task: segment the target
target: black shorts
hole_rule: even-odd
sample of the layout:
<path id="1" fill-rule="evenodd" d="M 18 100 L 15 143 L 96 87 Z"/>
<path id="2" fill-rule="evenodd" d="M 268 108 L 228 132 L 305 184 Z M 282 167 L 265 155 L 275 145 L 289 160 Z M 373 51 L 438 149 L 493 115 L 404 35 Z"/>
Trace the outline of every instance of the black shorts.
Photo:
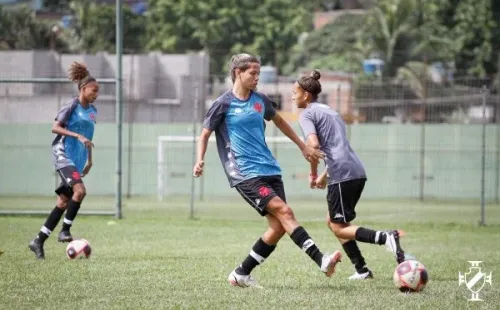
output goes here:
<path id="1" fill-rule="evenodd" d="M 365 178 L 361 179 L 358 179 L 342 182 L 335 184 L 328 185 L 328 189 L 327 198 L 329 215 L 331 223 L 348 223 L 356 218 L 355 208 L 364 188 L 366 180 Z"/>
<path id="2" fill-rule="evenodd" d="M 270 200 L 276 196 L 280 198 L 286 203 L 286 197 L 283 182 L 281 176 L 277 175 L 278 176 L 268 176 L 258 177 L 246 180 L 236 185 L 235 188 L 240 194 L 262 217 L 269 213 L 265 210 Z"/>
<path id="3" fill-rule="evenodd" d="M 61 184 L 57 187 L 55 191 L 58 196 L 63 195 L 70 199 L 73 195 L 72 187 L 74 184 L 83 183 L 81 176 L 75 166 L 67 166 L 57 170 L 62 180 Z"/>

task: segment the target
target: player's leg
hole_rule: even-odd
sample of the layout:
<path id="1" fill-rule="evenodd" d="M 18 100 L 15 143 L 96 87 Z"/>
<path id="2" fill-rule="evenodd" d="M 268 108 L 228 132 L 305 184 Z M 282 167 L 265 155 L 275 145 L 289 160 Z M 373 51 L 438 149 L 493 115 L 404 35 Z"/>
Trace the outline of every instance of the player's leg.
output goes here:
<path id="1" fill-rule="evenodd" d="M 355 280 L 368 279 L 373 278 L 373 274 L 368 268 L 366 264 L 365 260 L 360 250 L 356 241 L 350 238 L 346 239 L 338 237 L 337 234 L 339 231 L 350 226 L 350 223 L 332 223 L 330 219 L 330 215 L 327 211 L 327 224 L 330 230 L 336 235 L 346 254 L 355 268 L 356 273 L 348 279 Z"/>
<path id="2" fill-rule="evenodd" d="M 58 195 L 56 205 L 47 218 L 44 224 L 41 228 L 36 238 L 29 243 L 29 247 L 31 251 L 33 251 L 38 259 L 45 259 L 44 249 L 43 245 L 57 225 L 63 215 L 68 203 L 69 199 L 67 195 L 70 189 L 63 183 L 55 190 Z"/>
<path id="3" fill-rule="evenodd" d="M 341 260 L 341 251 L 336 251 L 332 254 L 328 254 L 324 255 L 316 245 L 308 233 L 297 221 L 293 211 L 286 202 L 286 198 L 282 199 L 276 192 L 280 192 L 282 188 L 284 188 L 281 177 L 268 177 L 268 187 L 259 187 L 258 192 L 265 195 L 261 195 L 264 200 L 266 211 L 274 215 L 280 222 L 285 231 L 289 234 L 294 243 L 302 249 L 320 268 L 329 278 L 335 271 L 336 264 Z"/>
<path id="4" fill-rule="evenodd" d="M 400 231 L 396 230 L 384 231 L 378 231 L 349 224 L 356 218 L 355 208 L 360 197 L 364 187 L 365 179 L 360 179 L 329 185 L 327 197 L 329 208 L 329 227 L 339 239 L 349 240 L 381 245 L 385 245 L 395 256 L 398 263 L 404 261 L 404 252 L 399 243 Z M 354 243 L 349 243 L 348 246 L 353 254 L 351 261 L 355 260 L 357 261 L 361 260 L 360 254 L 358 256 L 359 249 L 355 249 Z"/>
<path id="5" fill-rule="evenodd" d="M 67 183 L 71 187 L 72 193 L 71 198 L 67 204 L 67 210 L 63 222 L 62 228 L 59 234 L 58 241 L 63 242 L 69 242 L 73 240 L 70 230 L 74 220 L 75 219 L 80 208 L 81 204 L 83 200 L 86 195 L 86 189 L 84 185 L 80 175 L 74 166 L 67 166 L 67 167 L 60 169 L 59 172 L 61 176 Z"/>
<path id="6" fill-rule="evenodd" d="M 270 214 L 265 214 L 268 221 L 268 228 L 262 237 L 257 240 L 249 254 L 241 264 L 241 265 L 231 272 L 228 278 L 229 282 L 234 286 L 246 287 L 253 286 L 258 286 L 256 281 L 250 274 L 254 268 L 263 263 L 271 254 L 275 249 L 278 242 L 283 236 L 285 232 L 278 219 Z"/>

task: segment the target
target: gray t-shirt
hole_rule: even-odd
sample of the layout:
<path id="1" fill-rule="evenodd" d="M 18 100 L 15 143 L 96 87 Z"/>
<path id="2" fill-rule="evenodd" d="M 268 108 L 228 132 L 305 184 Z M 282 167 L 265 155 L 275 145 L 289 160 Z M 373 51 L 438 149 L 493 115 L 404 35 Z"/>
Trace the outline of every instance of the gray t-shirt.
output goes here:
<path id="1" fill-rule="evenodd" d="M 351 147 L 347 139 L 345 123 L 340 115 L 328 106 L 324 104 L 315 102 L 305 109 L 303 111 L 299 117 L 299 123 L 305 138 L 312 134 L 316 134 L 320 145 L 320 150 L 325 153 L 325 161 L 327 166 L 329 177 L 329 184 L 335 184 L 341 182 L 357 179 L 366 178 L 366 173 L 362 163 Z"/>

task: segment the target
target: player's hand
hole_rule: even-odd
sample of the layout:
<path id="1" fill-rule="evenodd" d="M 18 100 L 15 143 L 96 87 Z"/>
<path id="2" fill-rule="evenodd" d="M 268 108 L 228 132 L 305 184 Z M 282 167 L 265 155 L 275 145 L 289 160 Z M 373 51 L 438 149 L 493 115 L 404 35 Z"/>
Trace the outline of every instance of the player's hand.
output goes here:
<path id="1" fill-rule="evenodd" d="M 319 160 L 324 158 L 325 157 L 324 153 L 319 150 L 313 148 L 308 146 L 306 146 L 302 151 L 302 153 L 304 157 L 307 161 L 315 163 L 319 163 Z"/>
<path id="2" fill-rule="evenodd" d="M 92 163 L 90 162 L 88 162 L 84 168 L 83 170 L 82 177 L 86 176 L 89 172 L 92 166 Z"/>
<path id="3" fill-rule="evenodd" d="M 310 173 L 308 179 L 309 185 L 311 189 L 317 188 L 316 187 L 316 181 L 318 176 L 316 175 L 318 174 L 314 174 Z"/>
<path id="4" fill-rule="evenodd" d="M 326 175 L 323 174 L 318 177 L 315 182 L 315 188 L 320 189 L 325 189 L 327 184 L 327 179 Z"/>
<path id="5" fill-rule="evenodd" d="M 202 175 L 203 173 L 204 161 L 198 161 L 195 165 L 193 169 L 193 176 L 197 178 L 198 177 Z"/>
<path id="6" fill-rule="evenodd" d="M 78 135 L 78 139 L 81 143 L 85 145 L 86 148 L 94 147 L 94 144 L 92 142 L 82 135 Z"/>

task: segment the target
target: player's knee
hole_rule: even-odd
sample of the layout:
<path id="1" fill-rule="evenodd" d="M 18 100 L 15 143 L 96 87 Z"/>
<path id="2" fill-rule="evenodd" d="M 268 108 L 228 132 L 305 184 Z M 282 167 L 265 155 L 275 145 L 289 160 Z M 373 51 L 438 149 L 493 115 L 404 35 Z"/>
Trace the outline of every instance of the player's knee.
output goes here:
<path id="1" fill-rule="evenodd" d="M 83 185 L 81 186 L 74 186 L 73 191 L 73 200 L 77 201 L 81 201 L 85 198 L 86 194 L 86 189 Z"/>
<path id="2" fill-rule="evenodd" d="M 59 197 L 58 198 L 56 204 L 57 207 L 61 209 L 66 209 L 67 207 L 68 200 L 67 199 L 63 199 Z"/>
<path id="3" fill-rule="evenodd" d="M 331 230 L 332 230 L 336 237 L 340 238 L 342 234 L 341 235 L 342 230 L 347 226 L 345 224 L 331 223 L 330 224 Z"/>
<path id="4" fill-rule="evenodd" d="M 286 220 L 292 220 L 294 219 L 294 215 L 293 211 L 288 205 L 283 202 L 275 209 L 276 215 L 276 216 L 280 218 L 281 221 Z"/>

